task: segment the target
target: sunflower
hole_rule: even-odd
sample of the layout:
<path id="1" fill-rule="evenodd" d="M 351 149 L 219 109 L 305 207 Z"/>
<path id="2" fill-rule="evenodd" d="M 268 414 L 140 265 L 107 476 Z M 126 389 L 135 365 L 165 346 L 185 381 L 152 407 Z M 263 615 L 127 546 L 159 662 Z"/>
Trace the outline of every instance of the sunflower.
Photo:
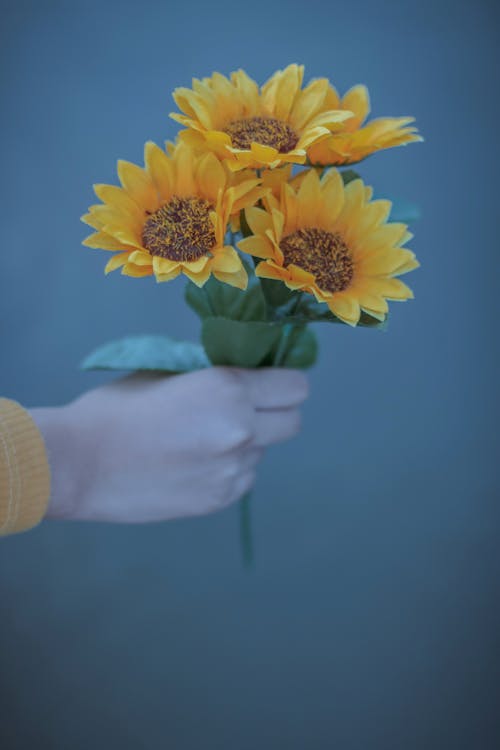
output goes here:
<path id="1" fill-rule="evenodd" d="M 253 234 L 239 242 L 240 250 L 262 260 L 255 269 L 258 276 L 283 281 L 290 289 L 304 291 L 314 295 L 317 301 L 325 304 L 336 317 L 353 326 L 358 323 L 362 311 L 382 321 L 388 311 L 387 300 L 405 300 L 413 297 L 411 290 L 396 277 L 419 266 L 413 252 L 401 246 L 411 237 L 404 223 L 386 223 L 392 206 L 388 200 L 371 200 L 372 190 L 357 178 L 345 187 L 338 171 L 331 169 L 320 179 L 315 170 L 311 168 L 297 187 L 290 184 L 283 185 L 279 201 L 271 194 L 264 199 L 265 208 L 251 207 L 245 210 L 246 220 Z"/>
<path id="2" fill-rule="evenodd" d="M 202 286 L 212 274 L 221 281 L 243 289 L 247 286 L 247 275 L 239 255 L 233 247 L 223 244 L 230 217 L 261 199 L 266 191 L 255 177 L 233 185 L 232 176 L 211 152 L 198 157 L 187 145 L 180 144 L 167 153 L 149 141 L 145 146 L 145 169 L 126 161 L 118 161 L 118 173 L 122 187 L 107 185 L 94 185 L 94 192 L 103 203 L 92 206 L 82 220 L 97 230 L 84 241 L 83 245 L 115 252 L 105 267 L 105 273 L 121 268 L 123 274 L 135 277 L 155 275 L 157 281 L 168 281 L 183 273 L 198 286 Z"/>
<path id="3" fill-rule="evenodd" d="M 311 164 L 330 165 L 339 165 L 355 163 L 380 150 L 423 140 L 412 124 L 415 118 L 409 117 L 375 119 L 363 125 L 370 111 L 369 93 L 365 86 L 357 85 L 350 89 L 341 100 L 334 87 L 329 86 L 324 105 L 330 109 L 343 109 L 353 112 L 354 116 L 346 121 L 341 131 L 333 133 L 329 137 L 311 145 L 308 154 Z"/>
<path id="4" fill-rule="evenodd" d="M 245 168 L 273 168 L 286 163 L 304 163 L 310 147 L 353 115 L 344 108 L 326 106 L 329 87 L 327 79 L 314 80 L 302 89 L 304 67 L 292 63 L 284 71 L 277 71 L 261 89 L 242 69 L 232 73 L 230 79 L 218 73 L 202 80 L 194 79 L 192 89 L 178 88 L 173 92 L 174 100 L 183 114 L 173 113 L 171 117 L 188 128 L 180 133 L 180 137 L 195 147 L 212 151 L 234 171 Z"/>
<path id="5" fill-rule="evenodd" d="M 266 193 L 271 193 L 277 198 L 279 198 L 283 183 L 296 180 L 301 176 L 299 175 L 292 177 L 292 164 L 285 164 L 287 165 L 272 170 L 268 169 L 262 170 L 261 177 L 261 184 Z M 247 169 L 233 173 L 234 184 L 238 184 L 247 180 L 255 176 L 255 172 L 249 169 Z M 240 231 L 241 227 L 240 218 L 240 214 L 236 214 L 231 217 L 230 227 L 233 233 Z"/>

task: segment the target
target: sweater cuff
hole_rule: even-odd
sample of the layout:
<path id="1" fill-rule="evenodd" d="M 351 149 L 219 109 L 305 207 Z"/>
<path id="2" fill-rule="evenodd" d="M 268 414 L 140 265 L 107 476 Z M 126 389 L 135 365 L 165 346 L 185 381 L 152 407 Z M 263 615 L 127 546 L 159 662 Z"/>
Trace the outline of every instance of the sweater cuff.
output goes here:
<path id="1" fill-rule="evenodd" d="M 15 401 L 0 398 L 0 536 L 27 530 L 39 523 L 46 512 L 50 496 L 50 469 L 42 435 L 28 412 Z"/>

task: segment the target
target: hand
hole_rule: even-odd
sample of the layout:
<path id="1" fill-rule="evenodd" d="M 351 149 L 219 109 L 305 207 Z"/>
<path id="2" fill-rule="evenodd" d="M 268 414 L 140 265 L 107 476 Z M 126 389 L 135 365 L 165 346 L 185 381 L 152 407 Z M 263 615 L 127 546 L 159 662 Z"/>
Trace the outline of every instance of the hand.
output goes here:
<path id="1" fill-rule="evenodd" d="M 179 376 L 134 375 L 90 391 L 65 407 L 32 410 L 31 414 L 44 435 L 52 471 L 52 495 L 47 515 L 53 518 L 139 523 L 206 514 L 223 508 L 242 497 L 253 486 L 257 465 L 266 446 L 293 437 L 300 428 L 299 406 L 307 396 L 307 381 L 302 372 L 284 369 L 241 370 L 234 368 L 211 368 Z"/>

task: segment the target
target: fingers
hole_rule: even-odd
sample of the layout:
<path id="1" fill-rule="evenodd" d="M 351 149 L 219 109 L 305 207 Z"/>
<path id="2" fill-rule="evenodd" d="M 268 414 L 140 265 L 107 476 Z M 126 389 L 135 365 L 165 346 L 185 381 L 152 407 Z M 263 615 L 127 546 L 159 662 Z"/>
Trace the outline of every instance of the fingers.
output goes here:
<path id="1" fill-rule="evenodd" d="M 299 409 L 287 409 L 283 410 L 269 410 L 256 412 L 254 445 L 263 447 L 289 439 L 293 437 L 299 432 L 301 421 Z"/>
<path id="2" fill-rule="evenodd" d="M 237 477 L 231 489 L 231 491 L 226 504 L 231 504 L 239 500 L 250 491 L 255 483 L 256 477 L 255 471 L 249 471 Z"/>
<path id="3" fill-rule="evenodd" d="M 242 474 L 255 469 L 257 465 L 262 458 L 264 453 L 264 448 L 261 446 L 254 446 L 243 450 L 239 463 L 239 470 Z"/>
<path id="4" fill-rule="evenodd" d="M 256 409 L 260 410 L 271 409 L 286 409 L 300 405 L 307 398 L 309 389 L 306 376 L 301 371 L 282 368 L 263 368 L 256 370 L 249 370 L 234 368 L 230 368 L 245 388 L 251 401 Z"/>
<path id="5" fill-rule="evenodd" d="M 262 448 L 253 446 L 242 449 L 237 456 L 233 457 L 226 465 L 222 474 L 226 479 L 225 489 L 219 497 L 218 506 L 224 508 L 238 500 L 247 492 L 249 491 L 255 482 L 257 465 L 261 458 L 264 452 Z"/>

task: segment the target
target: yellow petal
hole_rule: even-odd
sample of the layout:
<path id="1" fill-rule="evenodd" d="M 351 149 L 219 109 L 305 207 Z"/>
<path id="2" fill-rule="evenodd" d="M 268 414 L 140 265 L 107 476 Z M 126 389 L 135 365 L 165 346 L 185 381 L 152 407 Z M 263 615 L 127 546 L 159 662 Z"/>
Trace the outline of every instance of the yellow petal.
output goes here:
<path id="1" fill-rule="evenodd" d="M 274 253 L 274 259 L 278 265 L 282 265 L 284 260 L 283 252 L 280 247 L 280 243 L 282 235 L 280 232 L 279 239 L 273 230 L 267 230 L 265 235 L 269 242 L 272 244 Z"/>
<path id="2" fill-rule="evenodd" d="M 127 215 L 131 215 L 138 220 L 142 221 L 144 217 L 144 212 L 125 190 L 117 186 L 102 184 L 95 184 L 93 187 L 95 193 L 100 200 L 121 212 Z"/>
<path id="3" fill-rule="evenodd" d="M 105 267 L 104 271 L 106 275 L 115 270 L 125 265 L 128 261 L 129 256 L 130 252 L 128 251 L 113 256 L 107 263 Z"/>
<path id="4" fill-rule="evenodd" d="M 214 257 L 212 263 L 213 270 L 228 273 L 235 273 L 241 270 L 242 264 L 241 258 L 232 246 L 226 246 L 225 247 L 215 251 Z"/>
<path id="5" fill-rule="evenodd" d="M 93 210 L 93 207 L 91 207 L 90 212 L 80 217 L 81 221 L 86 224 L 97 230 L 102 229 L 103 225 L 103 221 L 97 216 Z"/>
<path id="6" fill-rule="evenodd" d="M 275 238 L 278 243 L 281 239 L 283 235 L 284 221 L 284 216 L 282 212 L 276 209 L 272 209 L 271 213 Z"/>
<path id="7" fill-rule="evenodd" d="M 364 242 L 364 250 L 368 253 L 372 254 L 381 251 L 387 250 L 401 244 L 406 235 L 407 229 L 407 225 L 400 223 L 388 223 L 378 227 L 367 235 Z"/>
<path id="8" fill-rule="evenodd" d="M 401 265 L 397 267 L 393 273 L 394 276 L 398 276 L 407 273 L 420 267 L 419 261 L 414 257 L 409 259 Z"/>
<path id="9" fill-rule="evenodd" d="M 211 153 L 207 153 L 201 160 L 198 165 L 196 175 L 201 194 L 205 198 L 215 205 L 219 190 L 224 190 L 227 182 L 226 173 L 219 160 Z"/>
<path id="10" fill-rule="evenodd" d="M 248 117 L 258 114 L 259 110 L 259 89 L 257 83 L 252 79 L 242 70 L 239 70 L 231 74 L 231 79 L 233 84 L 240 93 L 241 99 L 244 103 L 243 116 Z"/>
<path id="11" fill-rule="evenodd" d="M 385 299 L 378 294 L 375 294 L 368 280 L 351 291 L 355 294 L 362 308 L 379 313 L 386 314 L 388 311 L 388 305 Z"/>
<path id="12" fill-rule="evenodd" d="M 131 231 L 137 237 L 141 234 L 143 226 L 143 222 L 132 216 L 125 214 L 118 209 L 107 204 L 102 204 L 92 207 L 92 212 L 101 223 L 101 229 L 109 233 L 114 234 L 111 228 Z"/>
<path id="13" fill-rule="evenodd" d="M 344 190 L 344 204 L 337 220 L 338 229 L 348 236 L 348 230 L 356 226 L 359 213 L 365 203 L 365 195 L 363 182 L 359 179 L 355 179 L 348 184 Z"/>
<path id="14" fill-rule="evenodd" d="M 177 148 L 175 154 L 175 181 L 174 192 L 179 197 L 190 197 L 196 194 L 196 182 L 194 176 L 194 152 L 188 147 L 181 143 Z"/>
<path id="15" fill-rule="evenodd" d="M 152 266 L 147 267 L 145 266 L 136 266 L 133 264 L 126 264 L 122 269 L 121 273 L 130 277 L 139 278 L 149 276 L 153 274 Z"/>
<path id="16" fill-rule="evenodd" d="M 198 93 L 186 88 L 181 87 L 174 90 L 173 97 L 178 107 L 190 117 L 197 120 L 202 124 L 204 128 L 209 129 L 212 127 L 212 119 L 210 114 L 208 101 Z"/>
<path id="17" fill-rule="evenodd" d="M 118 224 L 122 223 L 124 226 L 141 228 L 142 224 L 143 223 L 130 216 L 125 214 L 115 207 L 107 204 L 99 204 L 91 207 L 91 213 L 101 224 L 101 226 L 112 223 L 113 224 Z"/>
<path id="18" fill-rule="evenodd" d="M 147 142 L 145 145 L 145 163 L 147 171 L 156 188 L 162 202 L 166 201 L 173 195 L 173 168 L 170 160 L 165 152 L 153 142 Z"/>
<path id="19" fill-rule="evenodd" d="M 302 150 L 309 149 L 316 142 L 325 138 L 330 135 L 330 131 L 326 127 L 322 126 L 312 127 L 307 127 L 297 143 L 296 149 L 300 149 Z"/>
<path id="20" fill-rule="evenodd" d="M 125 227 L 122 227 L 109 224 L 110 225 L 105 225 L 104 230 L 125 245 L 138 249 L 142 249 L 142 245 L 141 238 L 133 231 Z"/>
<path id="21" fill-rule="evenodd" d="M 260 186 L 260 180 L 257 179 L 245 180 L 233 186 L 233 202 L 232 213 L 238 212 L 242 209 L 253 205 L 268 192 L 268 188 Z"/>
<path id="22" fill-rule="evenodd" d="M 301 183 L 297 196 L 298 200 L 298 222 L 300 226 L 307 227 L 315 226 L 320 208 L 321 200 L 320 182 L 315 169 L 310 169 L 308 173 Z"/>
<path id="23" fill-rule="evenodd" d="M 279 154 L 278 150 L 270 146 L 269 146 L 254 142 L 252 142 L 251 147 L 251 151 L 255 159 L 265 164 L 271 164 L 275 160 L 276 160 Z"/>
<path id="24" fill-rule="evenodd" d="M 390 300 L 399 301 L 410 299 L 414 297 L 412 290 L 403 282 L 400 279 L 393 278 L 389 279 L 378 279 L 376 280 L 379 291 L 383 296 Z"/>
<path id="25" fill-rule="evenodd" d="M 210 264 L 206 264 L 204 268 L 198 273 L 193 272 L 183 264 L 182 270 L 185 275 L 199 287 L 203 286 L 211 275 L 211 269 Z"/>
<path id="26" fill-rule="evenodd" d="M 137 250 L 131 253 L 129 257 L 129 262 L 134 264 L 138 266 L 151 266 L 153 261 L 152 256 L 148 252 Z"/>
<path id="27" fill-rule="evenodd" d="M 285 219 L 283 228 L 283 232 L 285 236 L 294 232 L 298 228 L 299 224 L 298 199 L 295 191 L 290 184 L 283 185 L 282 199 L 284 210 L 284 215 Z M 305 176 L 305 172 L 301 173 Z"/>
<path id="28" fill-rule="evenodd" d="M 253 158 L 250 152 L 241 152 L 235 153 L 233 149 L 229 149 L 231 152 L 225 163 L 228 168 L 231 172 L 236 173 L 250 166 L 253 166 Z"/>
<path id="29" fill-rule="evenodd" d="M 228 134 L 223 131 L 215 130 L 209 130 L 205 135 L 206 141 L 209 146 L 218 148 L 222 153 L 225 153 L 227 148 L 231 146 L 231 138 Z"/>
<path id="30" fill-rule="evenodd" d="M 172 280 L 176 278 L 181 272 L 181 267 L 179 266 L 167 273 L 155 273 L 156 281 L 160 283 L 160 282 L 164 282 Z"/>
<path id="31" fill-rule="evenodd" d="M 239 249 L 246 254 L 263 259 L 271 258 L 275 258 L 274 247 L 267 237 L 261 235 L 259 236 L 252 236 L 245 238 L 238 243 Z"/>
<path id="32" fill-rule="evenodd" d="M 365 206 L 359 214 L 357 220 L 354 234 L 356 241 L 362 243 L 368 240 L 371 233 L 379 226 L 385 223 L 390 213 L 391 207 L 391 202 L 387 200 L 375 200 Z M 366 197 L 367 201 L 370 199 L 367 192 Z"/>
<path id="33" fill-rule="evenodd" d="M 248 287 L 248 276 L 245 269 L 241 264 L 240 271 L 233 273 L 227 273 L 222 271 L 218 271 L 214 270 L 214 276 L 220 281 L 234 287 L 244 290 Z"/>
<path id="34" fill-rule="evenodd" d="M 303 91 L 299 92 L 290 115 L 290 121 L 293 128 L 297 131 L 302 130 L 306 124 L 313 118 L 321 107 L 324 101 L 328 87 L 328 83 L 327 79 L 318 79 L 308 84 Z"/>
<path id="35" fill-rule="evenodd" d="M 88 247 L 110 251 L 124 251 L 127 249 L 125 245 L 115 238 L 103 232 L 96 232 L 85 239 L 82 244 Z"/>
<path id="36" fill-rule="evenodd" d="M 290 277 L 290 273 L 285 269 L 270 262 L 263 261 L 258 264 L 255 272 L 258 277 L 279 280 L 284 282 L 286 280 Z"/>
<path id="37" fill-rule="evenodd" d="M 156 211 L 159 206 L 157 193 L 152 181 L 147 172 L 131 162 L 120 160 L 118 162 L 118 175 L 123 187 L 134 200 L 143 208 L 149 211 Z"/>
<path id="38" fill-rule="evenodd" d="M 277 71 L 269 81 L 262 87 L 263 101 L 263 105 L 272 114 L 279 119 L 287 121 L 295 100 L 295 98 L 302 84 L 304 70 L 304 66 L 300 66 L 296 64 L 292 64 L 282 71 Z"/>
<path id="39" fill-rule="evenodd" d="M 341 105 L 339 95 L 335 87 L 330 84 L 327 91 L 324 103 L 324 107 L 327 109 L 334 110 L 340 109 Z"/>
<path id="40" fill-rule="evenodd" d="M 256 207 L 250 207 L 245 210 L 245 216 L 247 223 L 254 235 L 263 234 L 273 226 L 271 216 L 267 212 L 260 208 Z"/>
<path id="41" fill-rule="evenodd" d="M 310 122 L 307 127 L 307 130 L 320 127 L 327 129 L 329 133 L 342 133 L 345 131 L 352 119 L 353 115 L 351 111 L 343 109 L 331 109 L 333 110 L 320 111 Z"/>
<path id="42" fill-rule="evenodd" d="M 359 320 L 360 314 L 360 306 L 356 299 L 345 293 L 341 292 L 333 295 L 333 297 L 327 302 L 328 306 L 333 313 L 342 320 L 352 326 L 356 325 Z"/>
<path id="43" fill-rule="evenodd" d="M 402 273 L 399 269 L 403 267 L 408 263 L 411 264 L 416 262 L 414 253 L 409 250 L 396 248 L 398 249 L 382 249 L 375 253 L 363 256 L 356 260 L 356 266 L 363 275 L 372 276 L 389 276 L 393 274 Z"/>
<path id="44" fill-rule="evenodd" d="M 202 272 L 205 268 L 209 260 L 208 256 L 204 255 L 194 261 L 182 262 L 183 269 L 187 269 L 194 274 L 198 274 Z"/>
<path id="45" fill-rule="evenodd" d="M 153 264 L 153 270 L 156 276 L 163 275 L 169 275 L 178 269 L 178 273 L 180 273 L 180 263 L 172 260 L 157 256 L 154 256 L 152 266 Z"/>
<path id="46" fill-rule="evenodd" d="M 347 110 L 351 110 L 355 116 L 349 121 L 348 128 L 358 128 L 367 117 L 370 111 L 370 102 L 368 90 L 365 85 L 356 85 L 349 90 L 344 96 L 342 100 L 342 107 Z"/>
<path id="47" fill-rule="evenodd" d="M 338 170 L 333 169 L 328 171 L 321 181 L 321 194 L 322 200 L 318 208 L 319 225 L 326 229 L 334 228 L 334 224 L 342 209 L 344 204 L 344 188 L 342 178 Z"/>
<path id="48" fill-rule="evenodd" d="M 315 283 L 315 276 L 302 268 L 294 264 L 292 264 L 286 268 L 292 275 L 292 279 L 298 287 L 307 286 L 313 286 Z"/>

